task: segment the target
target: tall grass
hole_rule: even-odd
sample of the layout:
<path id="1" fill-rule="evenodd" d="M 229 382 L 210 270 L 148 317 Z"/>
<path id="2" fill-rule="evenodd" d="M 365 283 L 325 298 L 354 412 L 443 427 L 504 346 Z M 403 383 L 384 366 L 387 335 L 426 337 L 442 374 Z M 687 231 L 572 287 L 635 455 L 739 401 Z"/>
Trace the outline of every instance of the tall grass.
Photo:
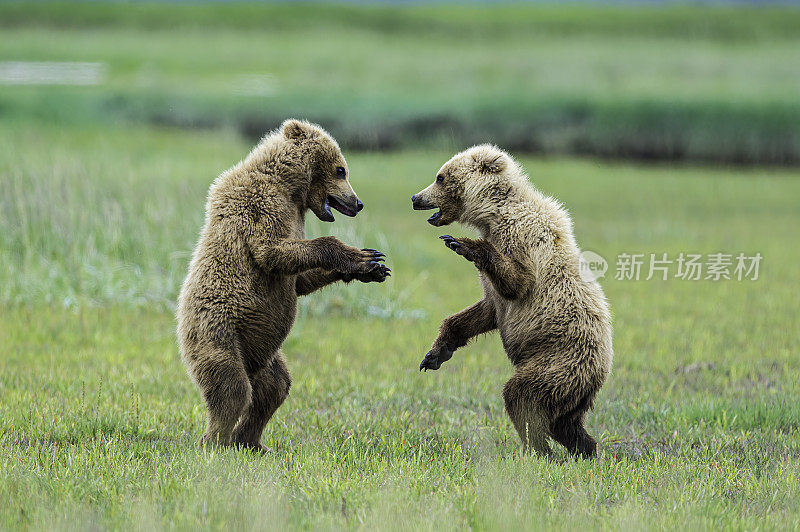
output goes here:
<path id="1" fill-rule="evenodd" d="M 0 298 L 14 302 L 44 301 L 67 305 L 111 302 L 164 305 L 173 300 L 184 275 L 194 236 L 202 222 L 203 190 L 198 179 L 194 184 L 185 178 L 187 168 L 179 168 L 167 158 L 149 155 L 144 162 L 117 142 L 96 138 L 91 151 L 94 157 L 76 160 L 70 153 L 78 142 L 57 134 L 47 139 L 37 139 L 28 131 L 4 128 L 1 141 L 3 153 L 16 154 L 14 158 L 3 158 L 0 185 L 0 241 L 4 254 Z M 184 172 L 183 179 L 171 174 L 176 171 Z M 185 224 L 176 224 L 176 220 L 192 220 Z M 204 161 L 194 161 L 200 168 Z"/>
<path id="2" fill-rule="evenodd" d="M 38 137 L 39 129 L 24 126 L 0 128 L 0 153 L 15 154 L 0 161 L 0 249 L 4 257 L 0 265 L 0 300 L 9 303 L 50 303 L 67 307 L 116 304 L 172 309 L 203 221 L 206 189 L 217 173 L 246 154 L 250 148 L 234 136 L 188 135 L 180 149 L 197 140 L 207 149 L 185 152 L 185 159 L 162 145 L 170 133 L 135 130 L 132 139 L 117 132 L 104 138 L 96 129 L 90 140 L 45 130 L 45 138 Z M 300 304 L 300 317 L 333 312 L 389 318 L 417 318 L 425 315 L 422 310 L 404 307 L 407 290 L 385 290 L 372 297 L 360 282 L 347 286 L 337 285 Z M 328 225 L 309 217 L 308 236 L 334 235 L 354 245 L 379 247 L 390 252 L 393 246 L 381 232 L 364 232 L 353 225 Z M 129 150 L 129 142 L 140 143 L 135 151 Z M 75 150 L 81 150 L 87 157 L 75 158 Z"/>

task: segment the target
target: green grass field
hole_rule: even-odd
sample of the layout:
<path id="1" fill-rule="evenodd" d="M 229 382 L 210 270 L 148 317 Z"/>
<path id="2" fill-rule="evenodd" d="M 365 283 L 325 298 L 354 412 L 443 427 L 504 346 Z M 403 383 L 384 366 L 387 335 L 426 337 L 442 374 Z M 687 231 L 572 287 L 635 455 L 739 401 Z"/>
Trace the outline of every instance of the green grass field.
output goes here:
<path id="1" fill-rule="evenodd" d="M 537 186 L 563 200 L 572 212 L 580 245 L 611 258 L 622 252 L 761 253 L 764 257 L 758 281 L 602 281 L 614 310 L 616 366 L 587 423 L 599 442 L 600 457 L 594 462 L 571 462 L 560 449 L 552 462 L 520 455 L 516 436 L 504 412 L 499 390 L 511 371 L 497 336 L 483 338 L 461 351 L 438 372 L 421 374 L 416 369 L 442 318 L 478 299 L 480 292 L 473 267 L 443 247 L 423 214 L 410 209 L 409 196 L 427 183 L 450 153 L 413 151 L 390 154 L 349 153 L 353 185 L 367 206 L 357 218 L 307 224 L 313 234 L 333 234 L 387 251 L 394 276 L 385 284 L 329 288 L 306 299 L 285 350 L 295 382 L 290 397 L 269 425 L 263 441 L 275 451 L 264 458 L 237 451 L 203 451 L 197 446 L 204 414 L 200 396 L 185 374 L 176 350 L 172 305 L 203 215 L 204 194 L 210 181 L 249 150 L 248 143 L 229 133 L 105 127 L 63 128 L 31 124 L 0 127 L 0 346 L 0 528 L 256 527 L 369 528 L 599 527 L 785 529 L 800 527 L 796 487 L 800 479 L 800 396 L 796 241 L 800 179 L 796 171 L 650 167 L 557 159 L 522 159 Z"/>
<path id="2" fill-rule="evenodd" d="M 0 2 L 0 530 L 33 529 L 518 529 L 667 529 L 800 530 L 800 305 L 798 297 L 800 169 L 773 165 L 800 162 L 800 10 L 792 7 L 680 6 L 394 6 L 203 3 L 199 4 Z M 264 128 L 292 114 L 318 120 L 341 140 L 364 212 L 326 225 L 309 216 L 307 232 L 384 250 L 393 275 L 386 283 L 330 287 L 301 300 L 298 319 L 283 348 L 294 380 L 291 395 L 267 427 L 262 441 L 274 451 L 267 456 L 199 448 L 205 407 L 180 362 L 174 332 L 175 299 L 202 222 L 206 191 L 213 178 L 245 156 Z M 453 151 L 479 141 L 494 141 L 517 154 L 537 186 L 564 202 L 573 216 L 578 244 L 609 259 L 611 269 L 601 282 L 613 308 L 615 366 L 587 421 L 600 453 L 595 461 L 572 461 L 560 447 L 551 461 L 522 455 L 499 393 L 512 372 L 498 337 L 489 334 L 456 353 L 437 373 L 416 371 L 442 319 L 480 298 L 475 268 L 445 248 L 436 236 L 469 234 L 457 226 L 435 229 L 410 207 L 410 196 L 428 183 Z M 616 280 L 613 272 L 618 254 L 720 254 L 762 255 L 758 280 Z M 100 63 L 99 85 L 15 85 L 8 81 L 9 64 L 60 61 Z M 696 160 L 769 163 L 770 167 L 697 165 Z M 630 158 L 683 160 L 682 165 L 634 164 Z M 613 156 L 619 159 L 569 159 L 562 154 Z"/>

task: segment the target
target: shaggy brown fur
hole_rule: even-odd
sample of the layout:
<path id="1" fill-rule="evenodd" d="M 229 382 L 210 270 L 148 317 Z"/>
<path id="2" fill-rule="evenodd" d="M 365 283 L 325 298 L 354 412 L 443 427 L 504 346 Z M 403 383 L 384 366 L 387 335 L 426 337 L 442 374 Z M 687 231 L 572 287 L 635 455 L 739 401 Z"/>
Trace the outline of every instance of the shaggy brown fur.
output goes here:
<path id="1" fill-rule="evenodd" d="M 515 369 L 503 392 L 506 409 L 525 447 L 547 455 L 550 451 L 548 436 L 565 446 L 573 454 L 589 457 L 596 453 L 596 444 L 583 427 L 585 413 L 591 408 L 595 395 L 610 372 L 612 360 L 612 334 L 608 304 L 598 282 L 583 280 L 579 274 L 580 252 L 575 242 L 570 217 L 557 201 L 542 194 L 529 183 L 523 171 L 509 155 L 494 146 L 481 145 L 457 154 L 441 168 L 434 183 L 411 198 L 415 209 L 441 209 L 428 220 L 433 226 L 442 226 L 456 221 L 476 228 L 483 237 L 478 240 L 441 236 L 447 247 L 476 265 L 483 286 L 484 299 L 443 321 L 438 337 L 420 365 L 421 370 L 436 370 L 472 337 L 498 328 L 506 352 Z"/>
<path id="2" fill-rule="evenodd" d="M 287 120 L 279 129 L 267 135 L 242 162 L 220 175 L 210 187 L 206 208 L 206 220 L 179 297 L 177 330 L 182 358 L 207 403 L 208 418 L 202 443 L 234 444 L 261 450 L 260 438 L 265 425 L 289 393 L 291 381 L 280 347 L 295 320 L 297 296 L 307 294 L 336 281 L 382 282 L 389 274 L 380 252 L 349 247 L 332 236 L 305 240 L 304 215 L 309 209 L 323 221 L 334 221 L 330 206 L 351 217 L 363 207 L 347 180 L 347 165 L 337 143 L 320 127 L 306 122 Z"/>

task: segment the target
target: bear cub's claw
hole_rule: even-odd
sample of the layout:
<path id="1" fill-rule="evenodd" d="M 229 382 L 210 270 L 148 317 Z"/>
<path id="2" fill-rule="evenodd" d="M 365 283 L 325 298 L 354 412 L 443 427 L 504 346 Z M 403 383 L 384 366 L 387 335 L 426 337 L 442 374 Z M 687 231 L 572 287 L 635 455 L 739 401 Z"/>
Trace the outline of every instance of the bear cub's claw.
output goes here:
<path id="1" fill-rule="evenodd" d="M 385 254 L 374 249 L 370 248 L 362 248 L 361 252 L 362 251 L 372 254 L 373 256 L 380 257 L 385 257 Z"/>
<path id="2" fill-rule="evenodd" d="M 468 244 L 455 238 L 450 235 L 442 235 L 438 238 L 442 239 L 447 247 L 466 259 L 471 262 L 475 261 L 473 250 L 469 246 Z"/>
<path id="3" fill-rule="evenodd" d="M 366 283 L 373 282 L 383 282 L 386 278 L 390 276 L 391 269 L 384 264 L 385 258 L 385 254 L 373 249 L 367 248 L 360 250 L 368 256 L 367 262 L 360 264 L 356 266 L 356 271 L 349 273 L 343 273 L 342 278 L 346 283 L 355 280 Z"/>
<path id="4" fill-rule="evenodd" d="M 385 271 L 381 263 L 385 261 L 385 254 L 376 250 L 367 248 L 362 250 L 352 249 L 345 251 L 342 260 L 343 264 L 337 268 L 344 276 L 345 280 L 350 280 L 366 276 L 370 281 L 384 278 Z M 376 271 L 380 275 L 375 274 Z"/>
<path id="5" fill-rule="evenodd" d="M 433 349 L 426 354 L 419 367 L 420 371 L 435 370 L 437 370 L 441 367 L 442 363 L 452 358 L 453 351 L 445 347 L 441 347 L 437 349 Z"/>

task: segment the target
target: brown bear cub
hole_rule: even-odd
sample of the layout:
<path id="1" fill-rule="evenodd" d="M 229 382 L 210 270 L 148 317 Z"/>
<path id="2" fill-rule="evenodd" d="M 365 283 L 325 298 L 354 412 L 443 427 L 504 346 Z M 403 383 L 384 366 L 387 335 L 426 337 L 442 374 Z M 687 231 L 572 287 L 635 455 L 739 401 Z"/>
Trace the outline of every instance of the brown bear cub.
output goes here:
<path id="1" fill-rule="evenodd" d="M 596 394 L 609 374 L 612 361 L 612 333 L 609 307 L 598 282 L 580 274 L 580 251 L 574 239 L 571 218 L 557 201 L 542 194 L 529 183 L 523 170 L 507 153 L 492 145 L 479 145 L 456 155 L 442 166 L 433 184 L 411 197 L 416 210 L 440 209 L 427 221 L 437 227 L 456 221 L 479 230 L 481 239 L 456 238 L 443 234 L 444 245 L 477 266 L 484 293 L 482 300 L 443 321 L 436 340 L 420 365 L 420 370 L 436 370 L 472 337 L 498 329 L 506 352 L 514 367 L 514 374 L 504 387 L 503 394 L 506 410 L 521 438 L 524 448 L 546 454 L 550 452 L 548 436 L 561 444 L 572 454 L 587 457 L 596 455 L 596 443 L 583 427 L 585 414 L 591 408 Z"/>
<path id="2" fill-rule="evenodd" d="M 332 237 L 305 240 L 304 217 L 309 209 L 322 221 L 334 221 L 331 207 L 348 216 L 355 216 L 363 206 L 348 182 L 348 167 L 336 141 L 320 127 L 303 121 L 287 120 L 278 130 L 268 133 L 245 159 L 219 176 L 210 187 L 206 207 L 206 219 L 179 297 L 177 313 L 177 331 L 181 354 L 189 373 L 201 391 L 207 407 L 207 426 L 201 441 L 205 444 L 237 445 L 263 451 L 260 439 L 266 424 L 289 393 L 291 380 L 280 348 L 295 319 L 297 298 L 336 281 L 382 282 L 391 273 L 382 263 L 384 254 L 374 250 L 353 248 Z"/>

